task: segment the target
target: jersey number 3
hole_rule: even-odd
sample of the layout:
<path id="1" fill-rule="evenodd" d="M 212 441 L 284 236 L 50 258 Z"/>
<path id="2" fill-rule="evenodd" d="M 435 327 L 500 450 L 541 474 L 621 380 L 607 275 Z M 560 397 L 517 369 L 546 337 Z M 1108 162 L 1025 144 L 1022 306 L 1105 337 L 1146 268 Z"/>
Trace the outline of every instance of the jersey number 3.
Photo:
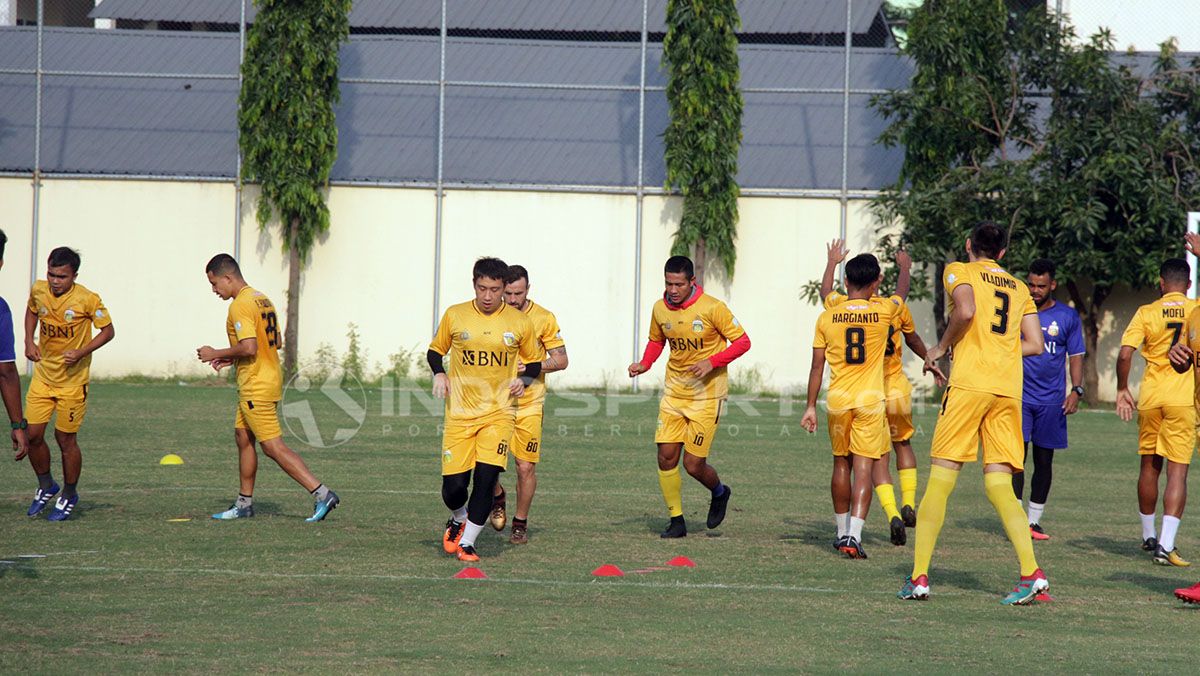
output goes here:
<path id="1" fill-rule="evenodd" d="M 992 332 L 1003 335 L 1007 333 L 1009 320 L 1010 302 L 1010 297 L 1008 293 L 996 291 L 995 295 L 999 302 L 999 306 L 995 309 L 996 319 L 995 323 L 991 325 Z"/>

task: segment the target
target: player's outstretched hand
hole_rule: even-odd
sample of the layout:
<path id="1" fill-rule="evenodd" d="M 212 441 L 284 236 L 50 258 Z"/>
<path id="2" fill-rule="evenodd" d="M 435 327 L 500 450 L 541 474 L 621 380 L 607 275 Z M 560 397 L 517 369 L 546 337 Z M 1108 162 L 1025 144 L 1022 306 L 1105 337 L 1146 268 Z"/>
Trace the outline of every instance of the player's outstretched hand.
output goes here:
<path id="1" fill-rule="evenodd" d="M 896 253 L 895 261 L 899 269 L 904 270 L 910 270 L 912 266 L 912 259 L 910 254 L 904 249 L 899 249 Z"/>
<path id="2" fill-rule="evenodd" d="M 698 378 L 703 378 L 709 374 L 714 368 L 709 359 L 702 359 L 701 361 L 689 367 L 688 370 L 692 375 Z"/>
<path id="3" fill-rule="evenodd" d="M 1132 395 L 1128 389 L 1118 390 L 1116 401 L 1116 411 L 1121 420 L 1127 422 L 1131 420 L 1136 409 L 1136 403 Z"/>
<path id="4" fill-rule="evenodd" d="M 40 347 L 35 343 L 26 341 L 25 355 L 28 360 L 35 362 L 41 361 L 41 354 Z"/>
<path id="5" fill-rule="evenodd" d="M 800 423 L 802 428 L 810 433 L 814 433 L 816 431 L 818 423 L 817 414 L 815 407 L 808 407 L 803 415 Z"/>
<path id="6" fill-rule="evenodd" d="M 849 251 L 845 246 L 845 240 L 841 239 L 833 239 L 827 246 L 827 262 L 835 264 L 842 262 L 848 255 Z"/>
<path id="7" fill-rule="evenodd" d="M 946 354 L 946 349 L 940 343 L 927 350 L 924 367 L 923 368 L 923 373 L 934 373 L 936 377 L 946 378 L 936 363 Z"/>
<path id="8" fill-rule="evenodd" d="M 1178 373 L 1186 373 L 1191 366 L 1194 355 L 1193 351 L 1184 343 L 1178 342 L 1171 347 L 1168 353 L 1168 358 L 1170 363 Z"/>
<path id="9" fill-rule="evenodd" d="M 644 366 L 641 362 L 635 362 L 630 364 L 628 368 L 628 375 L 632 378 L 637 376 L 648 371 L 648 368 Z"/>
<path id="10" fill-rule="evenodd" d="M 11 433 L 14 451 L 14 461 L 20 461 L 28 454 L 28 441 L 25 429 L 14 429 Z"/>
<path id="11" fill-rule="evenodd" d="M 1185 234 L 1185 247 L 1188 253 L 1195 255 L 1200 256 L 1200 234 L 1199 234 L 1189 232 Z"/>
<path id="12" fill-rule="evenodd" d="M 520 378 L 516 378 L 510 383 L 509 390 L 511 395 L 515 397 L 519 397 L 523 395 L 525 388 L 524 383 Z"/>
<path id="13" fill-rule="evenodd" d="M 444 399 L 448 394 L 450 390 L 450 385 L 448 375 L 444 373 L 438 373 L 433 375 L 432 388 L 432 393 L 435 398 Z"/>

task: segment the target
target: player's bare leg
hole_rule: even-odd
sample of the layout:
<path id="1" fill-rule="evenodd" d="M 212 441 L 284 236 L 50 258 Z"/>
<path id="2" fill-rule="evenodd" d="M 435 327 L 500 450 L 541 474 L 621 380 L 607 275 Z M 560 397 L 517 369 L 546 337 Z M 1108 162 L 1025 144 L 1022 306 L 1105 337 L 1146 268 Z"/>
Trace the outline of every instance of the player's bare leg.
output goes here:
<path id="1" fill-rule="evenodd" d="M 670 517 L 670 522 L 667 528 L 659 535 L 663 538 L 674 538 L 685 537 L 687 532 L 682 510 L 681 481 L 678 468 L 683 446 L 679 441 L 670 443 L 657 443 L 657 450 L 658 473 L 660 486 Z"/>
<path id="2" fill-rule="evenodd" d="M 232 506 L 226 511 L 213 514 L 213 519 L 224 520 L 231 520 L 241 518 L 254 517 L 253 496 L 257 467 L 257 452 L 255 447 L 256 439 L 253 433 L 249 429 L 235 428 L 235 444 L 238 450 L 239 472 L 239 493 Z"/>
<path id="3" fill-rule="evenodd" d="M 1157 531 L 1154 523 L 1157 509 L 1159 486 L 1159 480 L 1164 460 L 1161 456 L 1153 455 L 1140 455 L 1140 463 L 1139 476 L 1137 486 L 1138 502 L 1143 528 L 1143 538 L 1142 549 L 1154 553 L 1158 545 Z"/>
<path id="4" fill-rule="evenodd" d="M 830 486 L 835 522 L 837 533 L 834 543 L 834 548 L 840 550 L 841 542 L 848 534 L 851 502 L 851 483 L 850 479 L 851 467 L 849 456 L 834 456 Z"/>
<path id="5" fill-rule="evenodd" d="M 910 440 L 905 441 L 893 442 L 893 448 L 895 452 L 897 470 L 900 478 L 901 490 L 901 501 L 900 514 L 905 527 L 914 528 L 916 524 L 916 487 L 917 483 L 916 470 L 916 458 Z"/>
<path id="6" fill-rule="evenodd" d="M 1158 540 L 1158 545 L 1153 556 L 1155 563 L 1185 567 L 1190 565 L 1175 549 L 1175 539 L 1186 504 L 1187 492 L 1187 475 L 1189 465 L 1167 460 L 1166 465 L 1167 478 L 1163 498 L 1163 514 L 1162 525 Z"/>
<path id="7" fill-rule="evenodd" d="M 873 473 L 876 460 L 870 457 L 857 454 L 852 451 L 849 460 L 851 467 L 850 504 L 850 525 L 847 537 L 839 549 L 851 559 L 868 558 L 861 546 L 862 530 L 870 506 L 872 490 L 874 486 Z"/>
<path id="8" fill-rule="evenodd" d="M 890 462 L 890 454 L 886 453 L 873 462 L 872 477 L 875 492 L 889 522 L 890 539 L 893 545 L 900 546 L 906 544 L 907 538 L 904 523 L 896 506 L 895 492 L 889 468 Z"/>
<path id="9" fill-rule="evenodd" d="M 515 518 L 513 524 L 511 540 L 512 544 L 523 544 L 528 542 L 527 527 L 527 521 L 530 508 L 536 488 L 537 481 L 536 472 L 536 463 L 516 459 L 517 471 L 517 504 Z"/>
<path id="10" fill-rule="evenodd" d="M 731 489 L 722 483 L 716 470 L 707 463 L 707 459 L 684 451 L 683 458 L 684 465 L 689 474 L 703 485 L 710 490 L 711 496 L 709 509 L 706 522 L 706 526 L 711 529 L 719 526 L 725 518 L 728 502 L 731 496 Z"/>
<path id="11" fill-rule="evenodd" d="M 47 518 L 50 521 L 64 521 L 70 517 L 79 500 L 76 488 L 81 472 L 82 462 L 82 455 L 76 440 L 76 434 L 72 432 L 66 432 L 55 429 L 55 436 L 62 458 L 64 481 L 62 493 L 57 499 L 53 508 Z"/>
<path id="12" fill-rule="evenodd" d="M 44 438 L 46 423 L 30 424 L 27 429 L 28 449 L 28 456 L 30 464 L 37 477 L 39 485 L 27 514 L 29 516 L 38 516 L 59 492 L 61 487 L 52 479 L 50 450 Z"/>
<path id="13" fill-rule="evenodd" d="M 266 455 L 278 464 L 280 468 L 312 494 L 317 499 L 313 516 L 305 520 L 312 522 L 321 520 L 340 503 L 339 498 L 314 476 L 300 456 L 287 446 L 281 436 L 268 440 L 260 440 L 260 445 Z"/>

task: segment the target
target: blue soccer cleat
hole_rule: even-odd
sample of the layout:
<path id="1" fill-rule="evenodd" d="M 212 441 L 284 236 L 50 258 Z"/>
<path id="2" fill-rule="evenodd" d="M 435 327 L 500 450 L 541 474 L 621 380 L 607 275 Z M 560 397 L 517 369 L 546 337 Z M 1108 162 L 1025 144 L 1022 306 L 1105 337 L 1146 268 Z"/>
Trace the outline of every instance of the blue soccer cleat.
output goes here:
<path id="1" fill-rule="evenodd" d="M 40 487 L 36 492 L 34 498 L 27 512 L 27 516 L 33 517 L 39 515 L 50 501 L 60 490 L 60 486 L 53 482 L 49 490 L 42 490 Z"/>
<path id="2" fill-rule="evenodd" d="M 59 497 L 56 501 L 54 506 L 47 518 L 50 521 L 64 521 L 70 518 L 79 500 L 78 494 L 67 498 Z"/>
<path id="3" fill-rule="evenodd" d="M 1007 605 L 1027 605 L 1035 601 L 1037 596 L 1048 590 L 1049 586 L 1047 578 L 1042 569 L 1038 568 L 1031 576 L 1022 576 L 1016 586 L 1000 603 Z"/>
<path id="4" fill-rule="evenodd" d="M 230 520 L 242 518 L 249 518 L 254 516 L 254 510 L 252 505 L 242 508 L 240 508 L 235 504 L 227 510 L 223 512 L 213 514 L 212 518 L 218 520 Z"/>
<path id="5" fill-rule="evenodd" d="M 305 520 L 308 522 L 315 522 L 323 520 L 329 512 L 336 508 L 340 502 L 339 498 L 333 491 L 329 491 L 325 499 L 316 501 L 313 515 Z"/>

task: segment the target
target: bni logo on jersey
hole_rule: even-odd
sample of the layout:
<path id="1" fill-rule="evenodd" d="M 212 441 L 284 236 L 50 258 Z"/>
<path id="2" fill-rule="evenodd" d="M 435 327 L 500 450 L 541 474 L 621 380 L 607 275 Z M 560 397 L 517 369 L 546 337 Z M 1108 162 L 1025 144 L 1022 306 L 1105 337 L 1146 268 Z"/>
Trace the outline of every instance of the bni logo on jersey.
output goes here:
<path id="1" fill-rule="evenodd" d="M 284 390 L 281 412 L 285 428 L 293 437 L 313 448 L 333 448 L 347 443 L 358 433 L 366 419 L 366 397 L 364 388 L 357 378 L 338 367 L 326 370 L 318 366 L 308 366 L 301 369 L 288 382 Z"/>

